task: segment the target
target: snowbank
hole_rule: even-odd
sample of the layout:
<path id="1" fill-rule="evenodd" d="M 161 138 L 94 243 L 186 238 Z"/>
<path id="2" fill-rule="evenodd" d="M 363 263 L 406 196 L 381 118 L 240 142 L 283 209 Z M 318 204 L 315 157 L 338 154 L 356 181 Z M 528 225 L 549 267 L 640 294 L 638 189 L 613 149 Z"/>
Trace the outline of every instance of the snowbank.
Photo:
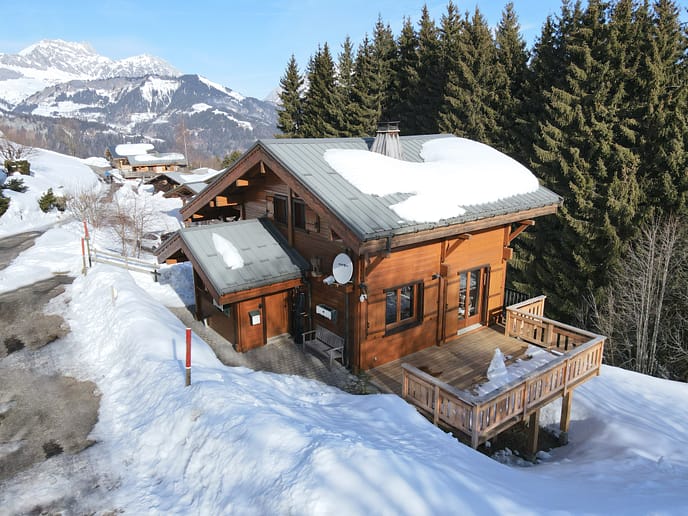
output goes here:
<path id="1" fill-rule="evenodd" d="M 75 281 L 67 314 L 79 354 L 103 393 L 100 419 L 93 435 L 110 461 L 113 475 L 120 480 L 119 488 L 113 492 L 115 504 L 131 513 L 370 514 L 506 514 L 579 513 L 602 514 L 683 513 L 688 489 L 688 411 L 684 402 L 688 389 L 686 385 L 652 379 L 611 368 L 576 391 L 570 445 L 553 452 L 547 462 L 531 468 L 506 467 L 466 447 L 426 421 L 402 400 L 392 395 L 353 396 L 310 380 L 222 366 L 207 345 L 194 337 L 192 387 L 184 388 L 184 328 L 178 320 L 140 288 L 126 272 L 99 266 Z M 118 293 L 113 303 L 111 292 L 113 285 Z"/>
<path id="2" fill-rule="evenodd" d="M 30 159 L 32 176 L 14 175 L 23 180 L 24 185 L 28 187 L 27 191 L 23 193 L 6 190 L 2 191 L 5 196 L 11 198 L 10 205 L 6 213 L 0 217 L 0 238 L 36 229 L 43 229 L 61 220 L 67 219 L 70 215 L 53 210 L 48 213 L 43 213 L 38 206 L 38 200 L 50 187 L 57 196 L 71 195 L 94 189 L 99 191 L 103 186 L 91 169 L 80 159 L 41 149 L 35 149 L 35 153 Z"/>

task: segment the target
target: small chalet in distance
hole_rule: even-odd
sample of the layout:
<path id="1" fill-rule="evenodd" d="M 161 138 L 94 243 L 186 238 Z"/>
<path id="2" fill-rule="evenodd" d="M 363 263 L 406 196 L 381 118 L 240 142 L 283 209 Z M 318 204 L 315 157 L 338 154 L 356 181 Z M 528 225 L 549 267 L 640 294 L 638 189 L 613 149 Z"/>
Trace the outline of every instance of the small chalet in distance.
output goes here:
<path id="1" fill-rule="evenodd" d="M 605 338 L 543 318 L 544 296 L 505 308 L 506 265 L 512 254 L 511 242 L 538 217 L 555 213 L 562 198 L 542 186 L 525 167 L 486 145 L 449 135 L 399 136 L 398 127 L 382 126 L 375 138 L 291 139 L 258 140 L 242 157 L 180 210 L 188 226 L 157 249 L 159 261 L 192 260 L 194 272 L 196 315 L 243 351 L 260 345 L 285 332 L 331 361 L 340 360 L 354 371 L 369 371 L 372 379 L 405 397 L 439 424 L 458 430 L 475 446 L 518 421 L 536 415 L 543 404 L 563 395 L 562 432 L 567 433 L 572 388 L 598 373 Z M 537 368 L 537 375 L 498 388 L 495 395 L 478 396 L 467 391 L 483 380 L 495 347 L 515 357 L 527 354 L 528 343 L 551 352 L 551 364 Z M 476 355 L 487 355 L 487 362 L 477 367 Z M 507 326 L 499 333 L 492 327 L 497 321 Z"/>
<path id="2" fill-rule="evenodd" d="M 106 158 L 110 160 L 112 167 L 119 170 L 124 178 L 148 178 L 160 173 L 175 171 L 187 166 L 186 159 L 183 154 L 177 153 L 161 153 L 153 152 L 154 148 L 152 144 L 140 143 L 142 144 L 121 144 L 117 145 L 113 148 L 106 149 L 105 154 Z"/>

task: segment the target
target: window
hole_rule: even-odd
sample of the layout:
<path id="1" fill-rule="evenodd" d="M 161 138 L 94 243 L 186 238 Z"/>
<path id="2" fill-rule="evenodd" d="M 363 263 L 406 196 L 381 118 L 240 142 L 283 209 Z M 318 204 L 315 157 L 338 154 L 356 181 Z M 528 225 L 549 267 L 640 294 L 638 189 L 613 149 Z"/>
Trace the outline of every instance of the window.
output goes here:
<path id="1" fill-rule="evenodd" d="M 304 202 L 300 200 L 293 199 L 292 206 L 293 214 L 293 224 L 295 228 L 306 229 L 306 208 Z"/>
<path id="2" fill-rule="evenodd" d="M 417 282 L 391 289 L 385 290 L 386 302 L 385 319 L 386 333 L 393 333 L 418 324 L 422 321 L 422 302 L 423 282 Z"/>
<path id="3" fill-rule="evenodd" d="M 283 197 L 275 196 L 273 200 L 274 214 L 273 214 L 275 222 L 287 224 L 287 199 Z"/>

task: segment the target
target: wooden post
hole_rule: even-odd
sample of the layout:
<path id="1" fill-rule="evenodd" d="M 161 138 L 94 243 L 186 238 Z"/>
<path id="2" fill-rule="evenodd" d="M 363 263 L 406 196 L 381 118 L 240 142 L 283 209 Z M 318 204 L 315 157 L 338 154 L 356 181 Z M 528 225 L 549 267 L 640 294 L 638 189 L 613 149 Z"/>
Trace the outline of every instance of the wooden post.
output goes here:
<path id="1" fill-rule="evenodd" d="M 186 387 L 190 386 L 191 382 L 191 329 L 186 327 L 186 365 L 185 369 L 186 373 Z"/>
<path id="2" fill-rule="evenodd" d="M 477 405 L 472 408 L 472 414 L 471 437 L 471 445 L 473 449 L 477 449 L 479 445 L 479 434 L 480 426 L 478 422 L 478 416 L 479 408 Z"/>
<path id="3" fill-rule="evenodd" d="M 562 398 L 562 402 L 560 422 L 560 433 L 559 440 L 562 445 L 568 444 L 568 435 L 570 423 L 573 390 L 569 390 Z"/>
<path id="4" fill-rule="evenodd" d="M 539 414 L 540 410 L 538 408 L 530 415 L 528 423 L 529 428 L 528 433 L 526 451 L 531 460 L 534 460 L 538 450 L 539 424 Z"/>
<path id="5" fill-rule="evenodd" d="M 84 238 L 81 238 L 82 263 L 83 264 L 82 269 L 82 274 L 86 276 L 87 270 L 86 264 L 85 249 L 85 243 Z"/>
<path id="6" fill-rule="evenodd" d="M 406 400 L 408 396 L 409 388 L 408 382 L 409 382 L 408 376 L 408 372 L 404 369 L 402 369 L 402 397 L 405 401 Z"/>
<path id="7" fill-rule="evenodd" d="M 90 246 L 90 241 L 88 229 L 87 225 L 86 220 L 83 221 L 84 231 L 84 237 L 86 245 L 86 249 L 88 253 L 88 259 L 89 267 L 92 267 L 91 253 Z"/>
<path id="8" fill-rule="evenodd" d="M 437 426 L 439 421 L 440 405 L 440 393 L 439 386 L 435 385 L 434 388 L 434 402 L 433 419 L 433 423 Z"/>

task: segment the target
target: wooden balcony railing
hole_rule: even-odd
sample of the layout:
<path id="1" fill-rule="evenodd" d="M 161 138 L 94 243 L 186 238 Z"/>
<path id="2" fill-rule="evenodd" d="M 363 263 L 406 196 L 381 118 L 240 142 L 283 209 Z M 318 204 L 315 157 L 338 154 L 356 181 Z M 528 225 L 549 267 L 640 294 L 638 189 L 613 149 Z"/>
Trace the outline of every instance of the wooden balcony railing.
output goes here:
<path id="1" fill-rule="evenodd" d="M 515 423 L 524 420 L 532 413 L 556 398 L 568 394 L 573 388 L 599 373 L 603 355 L 604 337 L 559 323 L 541 316 L 545 298 L 542 296 L 507 308 L 507 335 L 521 338 L 525 341 L 563 353 L 552 361 L 488 394 L 477 396 L 447 384 L 409 364 L 402 364 L 402 397 L 433 418 L 433 423 L 457 430 L 469 438 L 474 448 Z"/>

